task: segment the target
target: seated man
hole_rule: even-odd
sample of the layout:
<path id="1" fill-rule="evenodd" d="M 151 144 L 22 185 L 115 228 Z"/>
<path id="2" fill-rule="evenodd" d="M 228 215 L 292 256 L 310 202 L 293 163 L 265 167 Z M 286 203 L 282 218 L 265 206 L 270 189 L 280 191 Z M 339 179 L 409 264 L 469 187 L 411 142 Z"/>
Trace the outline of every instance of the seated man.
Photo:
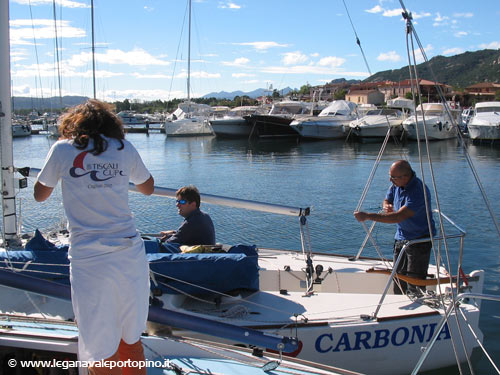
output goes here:
<path id="1" fill-rule="evenodd" d="M 161 241 L 171 243 L 190 246 L 197 245 L 215 245 L 215 232 L 213 223 L 209 215 L 200 210 L 200 195 L 198 190 L 195 186 L 192 185 L 183 187 L 176 191 L 176 204 L 179 214 L 185 219 L 177 230 L 161 231 Z"/>

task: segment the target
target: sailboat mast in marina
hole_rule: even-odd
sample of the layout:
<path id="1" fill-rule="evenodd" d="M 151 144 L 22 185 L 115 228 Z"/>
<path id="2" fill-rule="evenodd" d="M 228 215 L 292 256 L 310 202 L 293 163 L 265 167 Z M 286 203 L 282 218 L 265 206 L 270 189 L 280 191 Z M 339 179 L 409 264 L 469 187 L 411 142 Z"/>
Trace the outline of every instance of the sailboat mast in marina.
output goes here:
<path id="1" fill-rule="evenodd" d="M 189 118 L 190 116 L 191 109 L 190 106 L 191 101 L 190 98 L 190 78 L 191 56 L 191 12 L 192 14 L 191 0 L 189 0 L 188 3 L 188 53 L 187 74 L 187 91 L 188 111 Z"/>
<path id="2" fill-rule="evenodd" d="M 6 244 L 13 246 L 19 244 L 19 238 L 17 232 L 17 222 L 15 192 L 15 181 L 14 177 L 15 171 L 13 164 L 12 121 L 10 66 L 9 30 L 8 15 L 8 1 L 0 1 L 0 13 L 1 17 L 7 17 L 7 22 L 0 22 L 0 120 L 1 166 L 2 164 L 1 173 L 2 204 L 3 216 L 3 238 Z"/>
<path id="3" fill-rule="evenodd" d="M 188 0 L 188 41 L 187 76 L 187 100 L 179 104 L 178 109 L 171 114 L 164 124 L 165 132 L 166 136 L 174 137 L 199 136 L 207 136 L 214 134 L 209 122 L 211 107 L 205 104 L 200 104 L 195 102 L 191 102 L 191 90 L 190 85 L 191 79 L 191 38 L 192 16 L 192 1 Z"/>

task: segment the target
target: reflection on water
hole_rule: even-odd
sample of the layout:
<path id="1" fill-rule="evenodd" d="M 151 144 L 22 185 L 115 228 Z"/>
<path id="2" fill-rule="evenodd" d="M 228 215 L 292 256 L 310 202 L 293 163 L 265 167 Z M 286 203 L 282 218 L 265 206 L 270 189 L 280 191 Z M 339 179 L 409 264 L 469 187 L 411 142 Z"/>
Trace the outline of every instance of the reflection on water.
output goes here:
<path id="1" fill-rule="evenodd" d="M 308 220 L 313 250 L 353 254 L 357 253 L 365 234 L 351 214 L 357 205 L 379 151 L 380 144 L 337 141 L 298 142 L 287 140 L 223 140 L 212 137 L 188 138 L 167 138 L 162 134 L 130 134 L 126 137 L 136 146 L 155 179 L 157 185 L 174 188 L 189 184 L 196 184 L 201 192 L 299 207 L 312 207 L 312 213 Z M 425 181 L 431 188 L 434 206 L 436 188 L 442 210 L 467 231 L 464 256 L 465 272 L 475 269 L 486 269 L 485 292 L 499 294 L 500 277 L 497 235 L 462 149 L 455 140 L 430 142 L 429 149 L 433 163 L 434 187 L 431 174 L 427 167 L 426 148 L 422 143 Z M 205 204 L 202 208 L 210 213 L 214 221 L 219 242 L 254 244 L 279 248 L 300 249 L 299 224 L 296 218 Z M 146 232 L 156 232 L 177 227 L 181 220 L 171 199 L 130 194 L 130 201 L 140 229 Z M 410 161 L 417 174 L 421 176 L 417 143 L 409 143 L 402 146 L 389 143 L 362 206 L 363 210 L 378 211 L 389 184 L 388 169 L 393 160 L 404 158 Z M 500 212 L 500 187 L 498 183 L 500 148 L 484 145 L 470 145 L 468 151 L 487 191 L 494 213 Z M 50 227 L 61 218 L 62 208 L 58 192 L 44 204 L 33 203 L 31 188 L 22 190 L 18 196 L 22 202 L 23 225 L 26 230 Z M 39 135 L 14 140 L 16 166 L 31 166 L 40 168 L 53 141 Z M 496 339 L 500 334 L 498 319 L 492 318 L 496 311 L 491 303 L 484 303 L 481 323 L 487 346 L 494 347 L 494 355 L 500 358 L 500 345 Z M 395 226 L 377 224 L 373 234 L 385 255 L 390 256 Z M 364 254 L 375 255 L 373 247 L 367 245 Z M 478 359 L 479 373 L 488 373 L 488 367 L 483 367 Z"/>

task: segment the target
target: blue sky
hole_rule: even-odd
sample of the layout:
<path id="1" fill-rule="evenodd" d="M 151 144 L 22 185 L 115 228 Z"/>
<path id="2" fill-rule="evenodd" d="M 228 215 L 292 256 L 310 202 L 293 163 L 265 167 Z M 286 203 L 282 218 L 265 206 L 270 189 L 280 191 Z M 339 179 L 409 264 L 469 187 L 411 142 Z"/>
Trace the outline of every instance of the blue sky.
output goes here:
<path id="1" fill-rule="evenodd" d="M 319 85 L 336 78 L 363 79 L 369 76 L 342 0 L 193 0 L 192 10 L 191 65 L 191 96 L 196 97 L 215 91 L 248 91 L 271 86 L 279 90 L 286 87 L 298 88 L 304 84 Z M 136 99 L 140 100 L 167 99 L 186 97 L 187 47 L 187 0 L 94 0 L 97 83 L 97 98 L 108 100 Z M 13 93 L 18 96 L 58 96 L 55 50 L 55 23 L 57 30 L 63 95 L 92 95 L 91 29 L 90 0 L 56 0 L 56 24 L 54 19 L 53 0 L 9 0 L 10 12 L 11 64 Z M 459 0 L 404 0 L 404 6 L 413 13 L 415 28 L 429 58 L 438 55 L 452 56 L 459 53 L 487 48 L 500 49 L 499 0 L 479 0 L 475 2 Z M 407 66 L 405 27 L 398 0 L 344 0 L 359 38 L 372 73 Z"/>

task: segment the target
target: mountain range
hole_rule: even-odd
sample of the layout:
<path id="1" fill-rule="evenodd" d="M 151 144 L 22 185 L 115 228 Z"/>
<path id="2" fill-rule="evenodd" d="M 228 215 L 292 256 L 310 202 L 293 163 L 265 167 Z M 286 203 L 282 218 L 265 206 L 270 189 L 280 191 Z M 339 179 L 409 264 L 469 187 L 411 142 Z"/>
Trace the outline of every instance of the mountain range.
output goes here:
<path id="1" fill-rule="evenodd" d="M 485 49 L 473 52 L 467 52 L 449 57 L 441 56 L 436 56 L 429 60 L 429 64 L 423 63 L 417 65 L 417 69 L 419 78 L 444 83 L 457 88 L 465 88 L 474 84 L 483 82 L 500 83 L 500 50 Z M 375 74 L 364 80 L 364 82 L 377 82 L 387 80 L 396 82 L 410 78 L 408 66 L 399 69 L 383 71 Z M 436 76 L 434 78 L 431 72 L 431 68 Z"/>
<path id="2" fill-rule="evenodd" d="M 271 95 L 274 89 L 266 89 L 260 88 L 253 91 L 248 92 L 244 92 L 239 90 L 231 92 L 227 92 L 223 91 L 219 92 L 212 92 L 205 95 L 201 98 L 207 98 L 226 99 L 233 100 L 237 96 L 247 96 L 254 99 L 261 96 L 267 95 Z M 285 89 L 278 90 L 279 94 L 283 96 L 294 90 L 289 87 L 283 88 Z"/>
<path id="3" fill-rule="evenodd" d="M 61 103 L 59 97 L 40 98 L 22 97 L 13 97 L 13 110 L 28 109 L 36 108 L 45 109 L 51 109 L 49 108 L 57 109 L 61 108 Z M 89 98 L 82 96 L 62 96 L 62 107 L 72 107 L 85 102 Z"/>

